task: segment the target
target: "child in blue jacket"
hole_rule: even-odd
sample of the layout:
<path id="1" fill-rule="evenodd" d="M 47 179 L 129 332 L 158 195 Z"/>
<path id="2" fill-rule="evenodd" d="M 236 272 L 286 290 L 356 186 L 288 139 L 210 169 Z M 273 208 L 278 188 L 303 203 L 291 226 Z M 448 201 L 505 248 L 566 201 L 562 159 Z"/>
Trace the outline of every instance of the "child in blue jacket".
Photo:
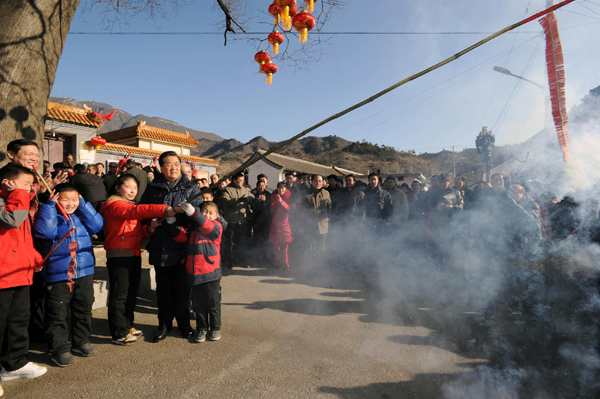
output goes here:
<path id="1" fill-rule="evenodd" d="M 95 262 L 91 235 L 98 233 L 103 228 L 103 218 L 94 209 L 92 205 L 82 199 L 75 186 L 68 184 L 59 184 L 55 189 L 48 202 L 42 205 L 35 221 L 34 236 L 43 240 L 42 256 L 46 256 L 62 238 L 67 237 L 52 253 L 47 261 L 43 272 L 46 285 L 45 326 L 49 349 L 53 362 L 62 368 L 75 362 L 71 352 L 87 357 L 92 355 L 96 351 L 89 341 L 91 333 L 92 307 L 94 301 L 93 278 Z M 67 215 L 68 219 L 58 210 L 57 203 L 61 205 Z M 70 308 L 71 314 L 71 327 L 67 322 L 67 315 Z M 68 344 L 70 330 L 72 346 Z M 71 228 L 75 229 L 69 234 Z"/>

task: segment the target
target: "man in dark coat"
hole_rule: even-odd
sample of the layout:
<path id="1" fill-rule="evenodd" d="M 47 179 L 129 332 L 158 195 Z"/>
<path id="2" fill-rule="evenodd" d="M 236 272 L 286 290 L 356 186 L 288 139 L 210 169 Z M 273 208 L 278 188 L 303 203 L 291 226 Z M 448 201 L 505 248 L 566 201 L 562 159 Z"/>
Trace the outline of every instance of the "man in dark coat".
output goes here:
<path id="1" fill-rule="evenodd" d="M 172 327 L 173 317 L 177 320 L 178 327 L 183 337 L 189 337 L 193 334 L 190 324 L 189 299 L 190 291 L 186 278 L 186 235 L 181 233 L 180 227 L 188 227 L 190 218 L 184 213 L 178 213 L 175 217 L 167 219 L 160 224 L 155 220 L 144 222 L 155 228 L 155 232 L 146 248 L 149 252 L 149 263 L 154 266 L 156 274 L 158 314 L 159 325 L 154 337 L 154 343 L 164 340 Z M 175 151 L 168 151 L 161 154 L 158 161 L 160 166 L 161 172 L 146 189 L 141 199 L 141 204 L 166 204 L 176 208 L 184 201 L 189 202 L 191 198 L 200 193 L 198 186 L 181 173 L 181 160 Z M 201 200 L 198 196 L 192 203 L 195 207 L 199 207 Z"/>
<path id="2" fill-rule="evenodd" d="M 76 173 L 71 180 L 73 185 L 75 186 L 85 201 L 89 202 L 93 206 L 95 210 L 99 212 L 103 202 L 107 199 L 107 194 L 106 189 L 101 178 L 94 174 L 88 173 L 86 168 L 87 167 L 81 164 L 77 164 L 74 168 Z"/>
<path id="3" fill-rule="evenodd" d="M 392 199 L 390 195 L 379 183 L 379 176 L 375 173 L 370 173 L 368 177 L 369 181 L 369 185 L 364 192 L 364 197 L 361 203 L 362 211 L 365 222 L 369 228 L 379 233 L 383 232 L 384 227 L 390 223 L 393 213 Z"/>
<path id="4" fill-rule="evenodd" d="M 264 259 L 266 263 L 270 265 L 271 253 L 269 246 L 269 236 L 272 219 L 272 214 L 270 209 L 271 205 L 271 194 L 267 189 L 267 181 L 265 177 L 257 182 L 256 188 L 251 191 L 255 198 L 255 203 L 253 207 L 253 217 L 252 226 L 253 232 L 252 236 L 253 240 L 253 250 L 255 254 L 254 259 Z"/>
<path id="5" fill-rule="evenodd" d="M 138 193 L 134 199 L 135 203 L 140 201 L 149 183 L 149 180 L 147 172 L 143 170 L 138 168 L 134 160 L 130 158 L 127 161 L 125 165 L 127 169 L 127 173 L 133 175 L 138 181 Z"/>
<path id="6" fill-rule="evenodd" d="M 223 216 L 228 223 L 228 227 L 224 234 L 221 249 L 223 264 L 225 268 L 231 269 L 236 266 L 240 267 L 249 266 L 249 261 L 251 258 L 248 253 L 250 248 L 252 208 L 255 204 L 256 200 L 250 189 L 244 185 L 245 177 L 244 173 L 239 173 L 233 176 L 232 181 L 223 191 L 222 197 L 223 211 Z"/>
<path id="7" fill-rule="evenodd" d="M 104 175 L 104 184 L 107 191 L 108 192 L 110 192 L 110 190 L 116 181 L 118 177 L 117 172 L 118 168 L 118 164 L 115 162 L 110 162 L 108 166 L 108 171 L 109 172 Z M 138 192 L 139 194 L 139 189 Z"/>

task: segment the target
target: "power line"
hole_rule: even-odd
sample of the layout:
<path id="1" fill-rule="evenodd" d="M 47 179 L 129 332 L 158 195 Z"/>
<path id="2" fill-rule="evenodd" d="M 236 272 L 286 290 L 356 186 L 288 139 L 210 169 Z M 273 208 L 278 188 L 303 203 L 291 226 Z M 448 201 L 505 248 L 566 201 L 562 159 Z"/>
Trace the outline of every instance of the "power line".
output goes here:
<path id="1" fill-rule="evenodd" d="M 374 125 L 351 136 L 347 137 L 348 140 L 375 128 L 404 113 L 412 109 L 447 90 L 485 68 L 498 59 L 511 52 L 514 51 L 523 46 L 527 43 L 541 36 L 541 34 L 532 38 L 531 38 L 514 48 L 506 51 L 500 54 L 470 68 L 436 85 L 399 103 L 365 119 L 363 121 L 368 119 L 385 111 L 435 88 L 463 74 L 480 66 L 480 68 L 462 78 L 445 88 L 437 92 L 417 103 L 384 120 L 381 122 Z M 354 125 L 362 122 L 361 120 Z"/>
<path id="2" fill-rule="evenodd" d="M 319 32 L 323 35 L 475 35 L 492 34 L 495 32 L 479 31 L 451 31 L 429 32 L 345 32 Z M 69 32 L 68 35 L 125 35 L 123 36 L 149 35 L 223 35 L 223 32 L 168 32 L 106 32 L 108 31 L 100 32 L 93 32 L 77 31 L 75 32 Z M 271 33 L 271 31 L 266 32 L 245 32 L 244 35 L 267 35 Z M 528 33 L 537 34 L 541 31 L 523 31 L 519 33 Z M 517 32 L 506 32 L 510 34 L 517 34 Z"/>

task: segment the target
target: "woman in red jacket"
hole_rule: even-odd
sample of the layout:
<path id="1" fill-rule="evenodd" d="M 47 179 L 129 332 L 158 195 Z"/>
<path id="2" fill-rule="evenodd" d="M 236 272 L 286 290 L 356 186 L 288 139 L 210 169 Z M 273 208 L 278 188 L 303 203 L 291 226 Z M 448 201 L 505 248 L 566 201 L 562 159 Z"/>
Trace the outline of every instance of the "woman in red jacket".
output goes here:
<path id="1" fill-rule="evenodd" d="M 269 241 L 274 244 L 275 258 L 275 267 L 280 268 L 284 267 L 289 268 L 288 249 L 289 245 L 292 241 L 292 236 L 288 218 L 288 214 L 292 201 L 291 191 L 286 189 L 285 182 L 279 182 L 277 185 L 277 190 L 273 192 L 271 199 L 271 211 L 273 215 L 269 238 Z"/>
<path id="2" fill-rule="evenodd" d="M 103 205 L 101 212 L 104 218 L 105 247 L 109 277 L 109 294 L 108 317 L 113 343 L 119 345 L 129 345 L 135 342 L 142 332 L 133 327 L 134 311 L 141 274 L 141 247 L 143 237 L 148 237 L 153 234 L 158 222 L 154 219 L 151 225 L 143 226 L 140 220 L 175 216 L 175 211 L 168 205 L 138 205 L 133 201 L 138 192 L 138 181 L 132 174 L 123 174 L 116 181 L 107 200 Z"/>

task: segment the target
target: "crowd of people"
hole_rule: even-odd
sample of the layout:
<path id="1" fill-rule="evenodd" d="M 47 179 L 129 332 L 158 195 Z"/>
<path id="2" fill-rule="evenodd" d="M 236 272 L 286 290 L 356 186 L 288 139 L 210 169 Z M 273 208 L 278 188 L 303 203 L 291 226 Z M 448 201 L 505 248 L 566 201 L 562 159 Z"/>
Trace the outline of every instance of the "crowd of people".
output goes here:
<path id="1" fill-rule="evenodd" d="M 259 174 L 253 189 L 245 173 L 235 174 L 230 181 L 213 174 L 209 180 L 195 178 L 192 169 L 173 151 L 164 152 L 150 167 L 143 168 L 132 159 L 117 163 L 89 165 L 75 164 L 71 158 L 51 166 L 45 161 L 42 174 L 35 173 L 41 155 L 35 142 L 23 139 L 9 143 L 7 152 L 10 163 L 0 170 L 0 339 L 3 343 L 1 380 L 43 376 L 47 368 L 28 362 L 29 336 L 45 340 L 53 362 L 63 368 L 75 362 L 74 354 L 87 358 L 97 351 L 90 343 L 95 259 L 93 240 L 104 241 L 109 277 L 108 321 L 114 345 L 132 345 L 143 332 L 134 327 L 134 313 L 141 272 L 141 250 L 145 239 L 150 261 L 156 271 L 158 323 L 153 342 L 165 340 L 175 321 L 182 336 L 200 343 L 207 339 L 215 341 L 221 338 L 221 277 L 235 267 L 267 267 L 283 271 L 310 263 L 326 267 L 326 263 L 352 261 L 351 249 L 347 259 L 335 259 L 341 247 L 360 248 L 366 238 L 376 241 L 389 241 L 402 234 L 429 260 L 443 264 L 446 252 L 441 247 L 455 232 L 459 224 L 468 227 L 478 239 L 497 245 L 500 240 L 516 251 L 582 233 L 595 240 L 597 214 L 577 212 L 579 204 L 568 196 L 560 201 L 537 180 L 514 181 L 500 174 L 492 175 L 490 184 L 479 181 L 471 191 L 463 177 L 443 173 L 431 177 L 430 183 L 413 180 L 410 186 L 376 173 L 369 174 L 367 184 L 354 176 L 308 175 L 290 171 L 271 193 L 267 176 Z M 191 328 L 191 308 L 196 320 L 196 329 Z M 477 225 L 485 224 L 485 234 L 477 229 Z M 476 211 L 484 209 L 483 222 Z"/>

